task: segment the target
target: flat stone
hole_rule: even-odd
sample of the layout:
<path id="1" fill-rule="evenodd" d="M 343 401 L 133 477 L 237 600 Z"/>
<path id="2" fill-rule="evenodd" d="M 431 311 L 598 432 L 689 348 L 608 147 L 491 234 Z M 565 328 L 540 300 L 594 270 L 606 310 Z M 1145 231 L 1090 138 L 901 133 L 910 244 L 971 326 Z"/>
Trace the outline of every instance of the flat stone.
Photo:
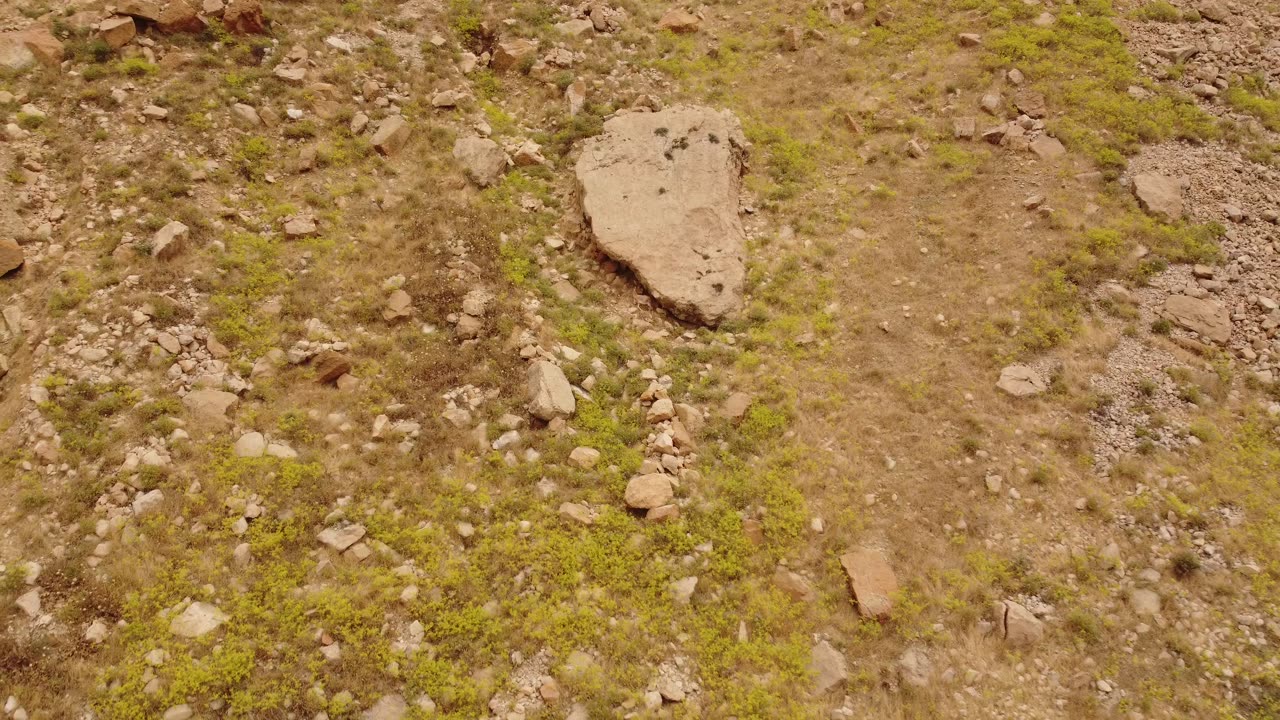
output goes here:
<path id="1" fill-rule="evenodd" d="M 1042 377 L 1029 367 L 1022 365 L 1011 365 L 1002 369 L 1000 377 L 996 384 L 997 388 L 1014 397 L 1027 397 L 1043 393 L 1048 390 L 1048 385 Z"/>
<path id="2" fill-rule="evenodd" d="M 632 112 L 619 115 L 604 123 L 604 134 L 587 140 L 575 168 L 583 216 L 601 250 L 630 269 L 660 304 L 682 319 L 714 326 L 740 309 L 743 302 L 745 235 L 739 216 L 738 200 L 747 147 L 739 122 L 731 113 L 701 107 L 677 106 L 658 112 Z"/>
<path id="3" fill-rule="evenodd" d="M 371 139 L 371 144 L 381 155 L 392 155 L 399 151 L 407 142 L 411 134 L 411 129 L 402 116 L 392 115 L 383 120 L 378 127 Z"/>
<path id="4" fill-rule="evenodd" d="M 813 677 L 813 692 L 817 695 L 823 695 L 841 686 L 846 682 L 848 677 L 847 664 L 845 657 L 826 640 L 821 640 L 812 647 L 809 668 L 810 673 Z"/>
<path id="5" fill-rule="evenodd" d="M 38 618 L 41 614 L 42 606 L 39 588 L 34 588 L 19 596 L 15 601 L 15 605 L 25 614 L 32 619 Z"/>
<path id="6" fill-rule="evenodd" d="M 238 396 L 228 392 L 210 389 L 201 389 L 190 392 L 183 399 L 183 403 L 197 421 L 214 424 L 223 425 L 228 422 L 227 413 L 238 403 Z"/>
<path id="7" fill-rule="evenodd" d="M 1039 642 L 1044 632 L 1043 623 L 1032 613 L 1020 604 L 1009 600 L 996 604 L 997 624 L 1003 638 L 1009 645 L 1016 647 L 1029 647 Z"/>
<path id="8" fill-rule="evenodd" d="M 530 365 L 527 376 L 527 384 L 530 413 L 545 421 L 550 421 L 558 417 L 563 418 L 571 417 L 576 409 L 576 401 L 571 387 L 562 370 L 552 362 L 539 359 Z"/>
<path id="9" fill-rule="evenodd" d="M 332 548 L 338 552 L 344 551 L 362 539 L 366 533 L 365 526 L 358 524 L 347 524 L 326 528 L 317 534 L 317 539 L 322 543 Z"/>
<path id="10" fill-rule="evenodd" d="M 507 157 L 505 152 L 493 141 L 486 138 L 471 137 L 457 139 L 453 149 L 453 156 L 463 168 L 467 176 L 479 187 L 489 187 L 499 182 L 507 170 Z"/>
<path id="11" fill-rule="evenodd" d="M 589 469 L 595 466 L 599 462 L 601 455 L 598 450 L 589 447 L 579 446 L 570 452 L 568 459 L 571 464 L 582 469 Z"/>
<path id="12" fill-rule="evenodd" d="M 817 598 L 817 594 L 813 587 L 805 578 L 783 566 L 779 565 L 774 569 L 773 584 L 780 589 L 794 600 L 804 602 L 814 602 Z"/>
<path id="13" fill-rule="evenodd" d="M 1176 178 L 1150 173 L 1141 173 L 1133 176 L 1132 189 L 1142 208 L 1154 216 L 1169 221 L 1181 219 L 1184 215 L 1182 183 Z"/>
<path id="14" fill-rule="evenodd" d="M 202 636 L 217 629 L 227 620 L 227 616 L 214 605 L 203 602 L 193 602 L 179 615 L 173 618 L 170 624 L 170 632 L 181 637 L 194 638 Z"/>
<path id="15" fill-rule="evenodd" d="M 672 484 L 669 476 L 658 473 L 635 476 L 629 480 L 624 496 L 627 506 L 631 508 L 648 510 L 669 504 L 674 496 Z"/>
<path id="16" fill-rule="evenodd" d="M 1164 315 L 1182 327 L 1192 331 L 1218 344 L 1224 344 L 1229 341 L 1232 330 L 1230 314 L 1227 308 L 1216 300 L 1195 298 L 1187 295 L 1172 295 L 1166 299 L 1162 311 Z"/>
<path id="17" fill-rule="evenodd" d="M 840 557 L 841 564 L 845 571 L 860 614 L 865 617 L 883 620 L 888 619 L 893 607 L 893 597 L 898 591 L 897 579 L 885 556 L 878 550 L 863 548 L 858 548 Z"/>
<path id="18" fill-rule="evenodd" d="M 1153 616 L 1158 615 L 1161 609 L 1161 597 L 1154 591 L 1147 589 L 1133 589 L 1128 596 L 1129 604 L 1136 614 L 1144 616 Z"/>
<path id="19" fill-rule="evenodd" d="M 1046 135 L 1042 135 L 1032 142 L 1029 147 L 1030 151 L 1040 159 L 1046 161 L 1053 160 L 1065 155 L 1066 149 L 1058 139 Z"/>

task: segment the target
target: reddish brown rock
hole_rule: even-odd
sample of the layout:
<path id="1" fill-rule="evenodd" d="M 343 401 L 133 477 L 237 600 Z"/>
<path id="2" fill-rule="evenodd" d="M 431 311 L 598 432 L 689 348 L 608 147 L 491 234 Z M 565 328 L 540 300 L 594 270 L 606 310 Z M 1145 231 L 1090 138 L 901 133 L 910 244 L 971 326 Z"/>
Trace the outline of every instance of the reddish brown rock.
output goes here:
<path id="1" fill-rule="evenodd" d="M 18 33 L 17 37 L 34 56 L 38 62 L 49 67 L 58 67 L 62 62 L 64 55 L 63 45 L 46 27 L 32 27 Z"/>
<path id="2" fill-rule="evenodd" d="M 204 30 L 206 23 L 200 18 L 197 7 L 188 0 L 171 0 L 161 11 L 155 21 L 157 29 L 165 33 L 196 33 Z"/>
<path id="3" fill-rule="evenodd" d="M 0 275 L 5 275 L 21 267 L 24 263 L 24 254 L 22 249 L 17 242 L 10 238 L 0 238 Z"/>
<path id="4" fill-rule="evenodd" d="M 893 597 L 898 591 L 898 585 L 895 574 L 881 551 L 864 548 L 858 548 L 840 557 L 840 562 L 848 577 L 849 583 L 860 613 L 865 617 L 883 620 L 889 617 L 893 607 Z"/>
<path id="5" fill-rule="evenodd" d="M 352 363 L 347 357 L 340 353 L 333 351 L 327 351 L 318 355 L 313 362 L 317 382 L 323 384 L 335 382 L 342 376 L 350 372 L 352 368 Z"/>
<path id="6" fill-rule="evenodd" d="M 265 31 L 266 23 L 259 0 L 230 0 L 223 12 L 223 24 L 229 32 L 237 34 L 259 34 Z"/>

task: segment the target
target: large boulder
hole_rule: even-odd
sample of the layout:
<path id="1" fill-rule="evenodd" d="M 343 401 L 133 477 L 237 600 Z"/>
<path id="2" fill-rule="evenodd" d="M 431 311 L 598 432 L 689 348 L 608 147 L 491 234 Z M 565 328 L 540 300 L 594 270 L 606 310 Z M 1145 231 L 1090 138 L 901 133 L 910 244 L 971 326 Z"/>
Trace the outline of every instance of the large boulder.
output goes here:
<path id="1" fill-rule="evenodd" d="M 0 33 L 0 68 L 12 71 L 21 71 L 35 64 L 36 60 L 35 56 L 21 39 L 18 33 Z"/>
<path id="2" fill-rule="evenodd" d="M 583 216 L 602 251 L 631 268 L 650 293 L 676 316 L 713 326 L 742 307 L 743 297 L 745 236 L 738 212 L 740 180 L 744 170 L 747 144 L 738 121 L 730 112 L 701 107 L 677 106 L 655 113 L 628 112 L 605 122 L 603 135 L 587 140 L 576 166 Z"/>
<path id="3" fill-rule="evenodd" d="M 488 187 L 497 183 L 506 172 L 508 159 L 506 154 L 498 144 L 486 138 L 470 137 L 457 139 L 453 149 L 453 156 L 463 168 L 469 178 L 480 187 Z"/>
<path id="4" fill-rule="evenodd" d="M 20 245 L 13 238 L 0 237 L 0 277 L 21 267 L 24 263 L 24 253 Z"/>
<path id="5" fill-rule="evenodd" d="M 228 412 L 234 408 L 238 402 L 238 397 L 231 393 L 213 389 L 199 389 L 191 392 L 183 398 L 183 403 L 198 423 L 222 426 L 229 424 Z"/>
<path id="6" fill-rule="evenodd" d="M 0 68 L 16 71 L 24 70 L 38 62 L 49 67 L 58 67 L 64 57 L 63 45 L 45 27 L 33 26 L 21 31 L 0 33 Z"/>
<path id="7" fill-rule="evenodd" d="M 891 615 L 894 599 L 898 592 L 897 578 L 883 553 L 875 549 L 857 548 L 839 558 L 860 613 L 864 617 L 885 620 Z"/>
<path id="8" fill-rule="evenodd" d="M 1014 397 L 1026 397 L 1043 393 L 1048 390 L 1048 385 L 1042 377 L 1032 369 L 1023 365 L 1010 365 L 1003 369 L 997 383 L 997 388 Z"/>
<path id="9" fill-rule="evenodd" d="M 124 46 L 136 36 L 137 28 L 133 17 L 125 15 L 111 17 L 102 21 L 98 27 L 98 37 L 112 49 L 118 49 Z"/>
<path id="10" fill-rule="evenodd" d="M 265 32 L 266 24 L 261 5 L 260 0 L 230 0 L 224 9 L 223 18 L 223 24 L 229 32 L 237 34 L 259 34 Z"/>
<path id="11" fill-rule="evenodd" d="M 1151 173 L 1143 173 L 1134 176 L 1132 184 L 1133 191 L 1142 208 L 1154 216 L 1167 221 L 1179 220 L 1184 216 L 1182 183 L 1179 179 Z"/>
<path id="12" fill-rule="evenodd" d="M 570 385 L 562 370 L 552 362 L 541 360 L 533 362 L 528 371 L 528 383 L 529 409 L 531 414 L 545 421 L 572 416 L 576 409 L 576 402 Z"/>
<path id="13" fill-rule="evenodd" d="M 1179 325 L 1219 344 L 1226 344 L 1230 338 L 1232 328 L 1229 310 L 1225 306 L 1214 300 L 1197 298 L 1186 295 L 1174 295 L 1167 298 L 1163 307 L 1163 314 Z"/>

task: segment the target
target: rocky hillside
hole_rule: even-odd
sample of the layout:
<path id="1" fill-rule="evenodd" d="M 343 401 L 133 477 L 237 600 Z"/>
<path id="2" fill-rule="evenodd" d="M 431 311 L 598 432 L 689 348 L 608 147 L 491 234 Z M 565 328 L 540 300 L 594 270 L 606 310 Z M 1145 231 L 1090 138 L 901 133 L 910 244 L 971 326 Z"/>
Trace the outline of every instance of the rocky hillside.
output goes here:
<path id="1" fill-rule="evenodd" d="M 1280 2 L 1263 0 L 749 0 L 692 5 L 606 0 L 564 5 L 525 0 L 6 0 L 0 7 L 0 694 L 5 720 L 186 718 L 591 720 L 609 718 L 1280 718 Z"/>

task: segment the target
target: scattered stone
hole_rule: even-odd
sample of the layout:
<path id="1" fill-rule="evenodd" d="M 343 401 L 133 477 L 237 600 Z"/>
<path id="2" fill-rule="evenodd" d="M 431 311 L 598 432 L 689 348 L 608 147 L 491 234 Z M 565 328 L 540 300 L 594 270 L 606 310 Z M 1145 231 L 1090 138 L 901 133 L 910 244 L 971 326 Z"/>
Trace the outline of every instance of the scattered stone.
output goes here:
<path id="1" fill-rule="evenodd" d="M 263 434 L 259 432 L 249 432 L 244 434 L 237 440 L 233 446 L 233 454 L 237 457 L 262 457 L 266 454 L 267 443 Z"/>
<path id="2" fill-rule="evenodd" d="M 194 638 L 203 636 L 215 630 L 227 621 L 227 616 L 215 606 L 204 602 L 193 602 L 179 615 L 173 618 L 170 624 L 170 632 L 181 637 Z"/>
<path id="3" fill-rule="evenodd" d="M 315 372 L 316 382 L 320 384 L 326 384 L 335 382 L 341 377 L 351 372 L 353 366 L 350 360 L 345 355 L 331 350 L 320 353 L 313 361 L 313 365 Z"/>
<path id="4" fill-rule="evenodd" d="M 672 8 L 662 15 L 658 24 L 659 28 L 678 34 L 689 34 L 698 32 L 701 25 L 701 19 L 684 9 Z"/>
<path id="5" fill-rule="evenodd" d="M 973 33 L 961 33 L 957 35 L 957 43 L 962 47 L 976 47 L 982 44 L 981 35 Z"/>
<path id="6" fill-rule="evenodd" d="M 559 506 L 558 511 L 561 516 L 585 525 L 590 525 L 594 523 L 593 513 L 586 506 L 576 503 L 564 502 Z"/>
<path id="7" fill-rule="evenodd" d="M 826 640 L 821 640 L 812 647 L 809 671 L 813 678 L 813 692 L 817 695 L 823 695 L 841 686 L 846 682 L 848 677 L 847 664 L 845 657 Z"/>
<path id="8" fill-rule="evenodd" d="M 1177 324 L 1218 344 L 1226 344 L 1230 339 L 1232 328 L 1230 314 L 1227 308 L 1215 300 L 1197 298 L 1186 295 L 1172 295 L 1165 300 L 1162 313 Z"/>
<path id="9" fill-rule="evenodd" d="M 562 370 L 554 363 L 544 360 L 539 360 L 531 364 L 528 373 L 529 412 L 536 417 L 548 422 L 554 419 L 571 417 L 576 409 L 576 403 L 572 389 Z"/>
<path id="10" fill-rule="evenodd" d="M 741 307 L 744 276 L 745 235 L 738 213 L 738 199 L 747 146 L 739 122 L 731 113 L 679 105 L 661 112 L 620 114 L 605 122 L 604 134 L 587 140 L 575 168 L 579 184 L 583 215 L 602 251 L 631 268 L 654 297 L 678 317 L 714 326 Z"/>
<path id="11" fill-rule="evenodd" d="M 162 720 L 191 720 L 194 716 L 194 711 L 188 704 L 183 704 L 168 708 L 162 715 Z"/>
<path id="12" fill-rule="evenodd" d="M 912 645 L 905 650 L 899 658 L 897 665 L 898 675 L 904 685 L 920 689 L 927 688 L 931 683 L 933 675 L 933 666 L 924 647 L 917 645 Z"/>
<path id="13" fill-rule="evenodd" d="M 669 504 L 674 496 L 672 484 L 669 476 L 658 473 L 635 476 L 629 481 L 625 491 L 624 499 L 628 507 L 635 509 L 641 509 L 648 510 Z"/>
<path id="14" fill-rule="evenodd" d="M 315 221 L 310 215 L 299 215 L 291 218 L 285 222 L 283 228 L 286 238 L 293 239 L 309 237 L 317 234 L 317 226 Z"/>
<path id="15" fill-rule="evenodd" d="M 1000 377 L 996 384 L 997 388 L 1014 397 L 1026 397 L 1040 394 L 1048 391 L 1048 385 L 1040 375 L 1029 367 L 1022 365 L 1011 365 L 1002 369 Z"/>
<path id="16" fill-rule="evenodd" d="M 1133 177 L 1132 188 L 1142 208 L 1154 216 L 1170 221 L 1181 219 L 1184 215 L 1182 183 L 1178 179 L 1151 173 L 1142 173 Z"/>
<path id="17" fill-rule="evenodd" d="M 453 156 L 463 168 L 468 177 L 480 187 L 488 187 L 497 183 L 506 172 L 508 160 L 506 154 L 498 144 L 491 140 L 484 138 L 471 137 L 457 139 L 453 149 Z"/>
<path id="18" fill-rule="evenodd" d="M 498 43 L 494 50 L 490 66 L 496 72 L 504 72 L 522 67 L 523 63 L 531 61 L 538 48 L 538 42 L 526 39 L 515 39 Z"/>
<path id="19" fill-rule="evenodd" d="M 878 550 L 863 548 L 858 548 L 840 557 L 841 564 L 845 571 L 860 614 L 866 617 L 881 620 L 888 619 L 893 607 L 893 597 L 898 591 L 897 579 L 883 554 Z"/>
<path id="20" fill-rule="evenodd" d="M 698 584 L 699 578 L 696 576 L 690 576 L 675 581 L 671 583 L 671 588 L 674 600 L 679 604 L 689 604 Z"/>
<path id="21" fill-rule="evenodd" d="M 153 237 L 151 245 L 151 256 L 158 260 L 167 260 L 171 259 L 181 252 L 185 246 L 185 242 L 189 228 L 184 224 L 178 221 L 171 221 L 157 231 Z"/>
<path id="22" fill-rule="evenodd" d="M 373 147 L 381 154 L 385 156 L 394 155 L 406 144 L 411 134 L 411 129 L 402 116 L 392 115 L 383 120 L 379 125 L 370 141 Z"/>

